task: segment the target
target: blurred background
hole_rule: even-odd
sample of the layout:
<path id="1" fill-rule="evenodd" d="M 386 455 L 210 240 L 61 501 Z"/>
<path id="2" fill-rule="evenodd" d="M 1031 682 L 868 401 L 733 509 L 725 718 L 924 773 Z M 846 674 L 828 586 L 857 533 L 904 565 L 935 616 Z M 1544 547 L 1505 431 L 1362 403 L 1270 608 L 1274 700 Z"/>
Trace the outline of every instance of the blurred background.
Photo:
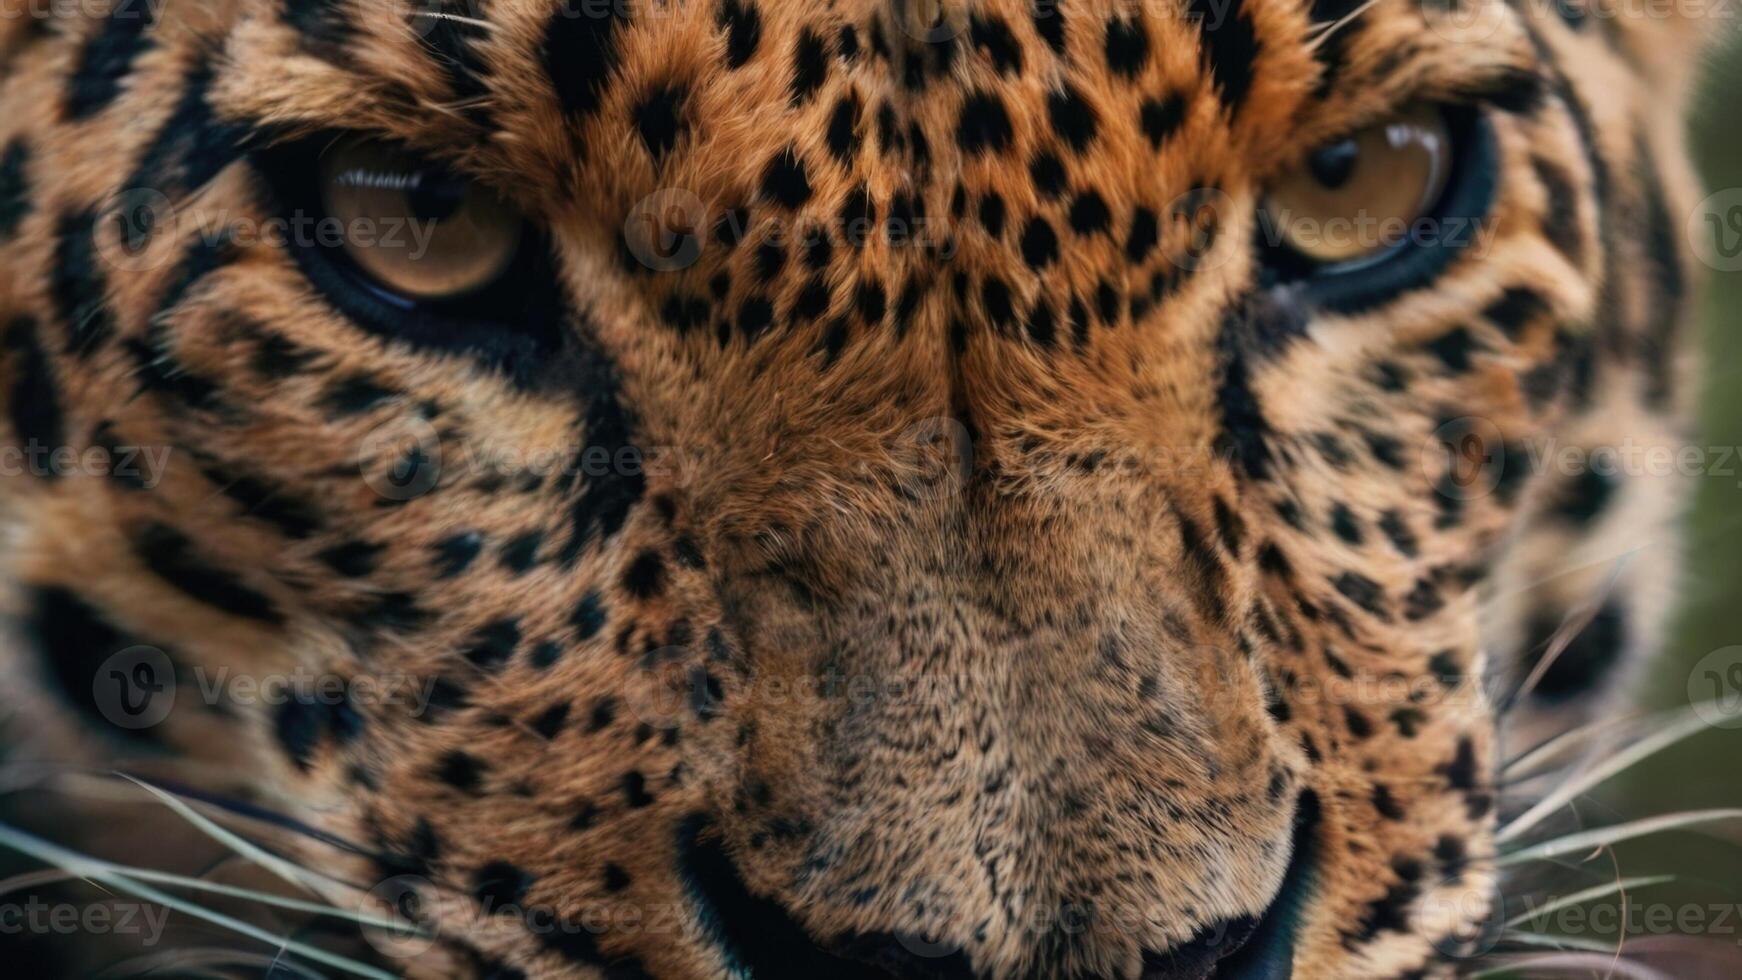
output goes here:
<path id="1" fill-rule="evenodd" d="M 1713 652 L 1742 642 L 1742 467 L 1730 476 L 1705 476 L 1699 482 L 1689 538 L 1689 560 L 1683 585 L 1685 601 L 1662 661 L 1644 695 L 1650 707 L 1669 708 L 1690 704 L 1689 679 L 1698 663 Z M 1648 762 L 1624 776 L 1585 810 L 1588 824 L 1679 810 L 1742 806 L 1742 730 L 1711 730 Z M 1670 904 L 1742 904 L 1742 828 L 1732 825 L 1715 831 L 1670 834 L 1624 846 L 1616 854 L 1618 871 L 1627 877 L 1675 873 L 1678 881 L 1650 889 L 1649 901 Z M 1742 448 L 1742 272 L 1713 273 L 1703 321 L 1704 345 L 1701 357 L 1707 383 L 1702 397 L 1702 445 Z M 1711 62 L 1692 123 L 1694 160 L 1707 189 L 1742 188 L 1742 42 L 1736 37 Z M 1733 947 L 1742 944 L 1742 921 L 1731 921 L 1727 935 L 1712 937 Z"/>

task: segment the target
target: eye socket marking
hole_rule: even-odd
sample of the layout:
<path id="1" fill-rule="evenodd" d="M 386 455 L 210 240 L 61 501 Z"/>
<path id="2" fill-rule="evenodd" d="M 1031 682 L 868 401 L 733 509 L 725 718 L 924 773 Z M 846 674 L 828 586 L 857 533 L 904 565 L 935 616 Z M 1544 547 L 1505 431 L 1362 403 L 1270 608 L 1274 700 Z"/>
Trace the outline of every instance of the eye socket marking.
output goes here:
<path id="1" fill-rule="evenodd" d="M 1312 151 L 1296 166 L 1272 181 L 1260 203 L 1258 231 L 1265 286 L 1293 286 L 1308 303 L 1336 312 L 1357 313 L 1390 301 L 1401 293 L 1429 284 L 1455 257 L 1480 239 L 1480 225 L 1492 207 L 1497 185 L 1498 150 L 1490 123 L 1475 107 L 1421 103 Z"/>
<path id="2" fill-rule="evenodd" d="M 532 222 L 501 195 L 393 143 L 356 134 L 327 134 L 264 150 L 253 159 L 285 226 L 285 246 L 311 281 L 337 309 L 362 328 L 419 346 L 469 355 L 521 373 L 561 346 L 562 305 L 549 243 Z"/>

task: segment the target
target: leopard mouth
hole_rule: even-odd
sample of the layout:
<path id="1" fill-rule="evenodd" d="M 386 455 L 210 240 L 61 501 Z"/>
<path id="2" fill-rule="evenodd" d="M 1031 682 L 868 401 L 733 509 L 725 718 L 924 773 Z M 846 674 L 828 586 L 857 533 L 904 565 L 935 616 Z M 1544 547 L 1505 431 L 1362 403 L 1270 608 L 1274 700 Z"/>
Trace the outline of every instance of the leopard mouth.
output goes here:
<path id="1" fill-rule="evenodd" d="M 697 917 L 720 950 L 734 976 L 746 980 L 807 980 L 820 976 L 857 980 L 973 980 L 980 976 L 962 950 L 938 952 L 924 938 L 885 933 L 852 936 L 824 948 L 777 902 L 751 893 L 719 839 L 710 836 L 708 819 L 695 815 L 683 823 L 678 834 L 679 868 Z M 1276 897 L 1259 920 L 1220 947 L 1197 940 L 1166 954 L 1145 954 L 1144 980 L 1229 978 L 1233 980 L 1286 980 L 1291 976 L 1297 935 L 1316 887 L 1316 835 L 1320 815 L 1317 797 L 1309 791 L 1298 801 L 1291 863 Z M 1229 931 L 1220 925 L 1214 931 L 1218 936 Z"/>

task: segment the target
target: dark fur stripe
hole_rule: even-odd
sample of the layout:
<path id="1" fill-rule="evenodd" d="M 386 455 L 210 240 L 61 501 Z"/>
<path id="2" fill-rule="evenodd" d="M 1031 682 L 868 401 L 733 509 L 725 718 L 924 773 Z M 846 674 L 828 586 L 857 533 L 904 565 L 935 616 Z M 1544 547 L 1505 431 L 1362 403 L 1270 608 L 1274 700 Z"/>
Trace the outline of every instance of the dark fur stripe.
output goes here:
<path id="1" fill-rule="evenodd" d="M 1671 395 L 1675 343 L 1680 330 L 1687 291 L 1687 279 L 1683 264 L 1683 250 L 1650 145 L 1642 134 L 1637 137 L 1635 177 L 1640 186 L 1644 207 L 1642 234 L 1648 279 L 1651 290 L 1646 306 L 1650 313 L 1638 342 L 1645 375 L 1646 402 L 1654 408 L 1664 408 Z"/>
<path id="2" fill-rule="evenodd" d="M 174 110 L 140 158 L 122 191 L 152 190 L 173 198 L 201 188 L 232 162 L 240 158 L 247 132 L 244 128 L 217 120 L 208 100 L 208 93 L 213 81 L 213 72 L 209 64 L 201 63 L 192 68 L 186 76 L 183 90 Z"/>
<path id="3" fill-rule="evenodd" d="M 0 240 L 10 238 L 32 206 L 26 172 L 30 157 L 29 146 L 21 139 L 14 139 L 0 154 Z"/>
<path id="4" fill-rule="evenodd" d="M 142 644 L 139 639 L 120 630 L 81 597 L 64 588 L 51 586 L 30 589 L 25 625 L 27 635 L 41 661 L 43 672 L 69 707 L 80 713 L 90 727 L 148 739 L 157 729 L 154 725 L 132 730 L 112 725 L 96 699 L 100 686 L 109 679 L 97 676 L 105 663 L 117 653 Z M 172 683 L 172 678 L 151 678 L 152 683 Z"/>
<path id="5" fill-rule="evenodd" d="M 544 50 L 545 67 L 564 110 L 572 117 L 587 117 L 598 110 L 608 81 L 617 69 L 619 60 L 618 34 L 627 24 L 626 8 L 616 4 L 602 5 L 572 0 L 554 14 L 547 29 Z"/>
<path id="6" fill-rule="evenodd" d="M 103 110 L 119 96 L 123 81 L 132 70 L 133 61 L 150 45 L 148 32 L 154 21 L 156 5 L 145 0 L 116 0 L 101 28 L 86 43 L 80 53 L 79 62 L 69 82 L 66 98 L 66 112 L 69 120 L 81 120 Z"/>
<path id="7" fill-rule="evenodd" d="M 88 356 L 114 336 L 115 326 L 112 315 L 104 303 L 107 287 L 93 237 L 98 219 L 94 212 L 82 211 L 63 214 L 58 227 L 54 269 L 52 276 L 52 294 L 57 314 L 67 332 L 66 351 L 81 357 Z"/>
<path id="8" fill-rule="evenodd" d="M 614 536 L 627 521 L 629 510 L 645 493 L 645 478 L 640 467 L 611 467 L 600 473 L 583 459 L 577 459 L 575 473 L 582 473 L 571 510 L 571 534 L 558 559 L 566 566 L 573 564 L 590 544 Z M 620 401 L 619 382 L 615 365 L 603 354 L 589 346 L 584 348 L 574 372 L 574 390 L 586 393 L 585 435 L 580 454 L 604 452 L 609 459 L 618 459 L 621 453 L 632 451 L 633 417 Z"/>
<path id="9" fill-rule="evenodd" d="M 7 329 L 5 343 L 11 355 L 14 382 L 8 398 L 9 416 L 16 440 L 21 448 L 37 446 L 50 451 L 64 444 L 64 423 L 54 369 L 40 343 L 35 322 L 20 316 Z M 55 477 L 55 469 L 47 466 L 40 474 L 49 480 Z"/>
<path id="10" fill-rule="evenodd" d="M 346 0 L 284 0 L 286 22 L 299 34 L 304 49 L 310 53 L 330 61 L 339 59 L 343 48 L 353 36 L 355 29 L 345 12 Z"/>
<path id="11" fill-rule="evenodd" d="M 241 583 L 236 573 L 215 567 L 194 553 L 193 544 L 184 534 L 164 524 L 153 523 L 142 529 L 133 541 L 134 553 L 152 573 L 193 599 L 235 616 L 276 625 L 282 622 L 282 615 L 270 598 Z"/>
<path id="12" fill-rule="evenodd" d="M 1242 0 L 1230 0 L 1225 6 L 1206 0 L 1189 0 L 1188 16 L 1196 21 L 1202 38 L 1202 55 L 1205 65 L 1221 91 L 1223 101 L 1232 115 L 1239 112 L 1251 88 L 1254 63 L 1259 53 L 1260 45 L 1253 23 L 1243 8 Z"/>

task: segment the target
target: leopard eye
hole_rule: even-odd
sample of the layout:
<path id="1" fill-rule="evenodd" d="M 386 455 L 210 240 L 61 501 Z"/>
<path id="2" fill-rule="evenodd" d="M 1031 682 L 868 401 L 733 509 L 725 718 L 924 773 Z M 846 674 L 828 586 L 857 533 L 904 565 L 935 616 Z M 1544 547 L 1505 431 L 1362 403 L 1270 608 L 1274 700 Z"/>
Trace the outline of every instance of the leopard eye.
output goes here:
<path id="1" fill-rule="evenodd" d="M 563 343 L 564 306 L 550 238 L 503 196 L 397 144 L 353 133 L 327 133 L 263 149 L 253 159 L 285 230 L 284 247 L 328 303 L 358 327 L 420 347 L 467 354 L 516 372 L 537 371 Z"/>
<path id="2" fill-rule="evenodd" d="M 349 138 L 321 154 L 318 179 L 324 212 L 340 229 L 346 256 L 388 294 L 415 301 L 446 300 L 472 293 L 496 281 L 513 262 L 522 240 L 525 223 L 517 211 L 493 192 L 423 162 L 388 143 Z"/>
<path id="3" fill-rule="evenodd" d="M 1369 261 L 1401 243 L 1418 220 L 1430 214 L 1447 187 L 1452 167 L 1452 141 L 1445 119 L 1437 108 L 1422 106 L 1313 151 L 1301 165 L 1272 185 L 1263 205 L 1285 244 L 1307 259 L 1325 266 Z"/>
<path id="4" fill-rule="evenodd" d="M 1478 242 L 1497 188 L 1498 149 L 1487 117 L 1474 107 L 1419 104 L 1310 152 L 1300 163 L 1270 183 L 1261 200 L 1258 226 L 1266 279 L 1273 284 L 1298 283 L 1318 305 L 1351 313 L 1387 300 L 1404 290 L 1425 285 L 1459 253 Z"/>

